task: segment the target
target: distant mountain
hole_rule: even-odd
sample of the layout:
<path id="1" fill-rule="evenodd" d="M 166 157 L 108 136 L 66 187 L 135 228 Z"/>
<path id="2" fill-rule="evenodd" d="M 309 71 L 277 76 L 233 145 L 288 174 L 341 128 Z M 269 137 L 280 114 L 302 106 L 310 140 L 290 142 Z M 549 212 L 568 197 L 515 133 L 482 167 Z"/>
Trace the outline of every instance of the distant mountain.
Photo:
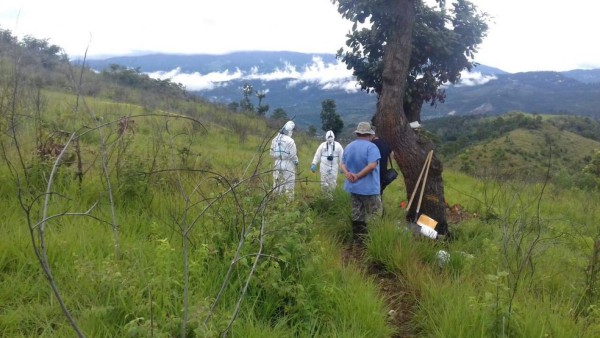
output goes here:
<path id="1" fill-rule="evenodd" d="M 92 69 L 103 70 L 112 63 L 137 69 L 154 77 L 169 78 L 173 81 L 181 83 L 191 92 L 209 101 L 227 104 L 240 101 L 242 97 L 242 86 L 249 83 L 255 89 L 266 93 L 264 103 L 268 104 L 271 112 L 277 108 L 283 108 L 290 117 L 294 116 L 299 126 L 320 125 L 321 102 L 326 99 L 335 99 L 337 111 L 348 125 L 360 120 L 369 119 L 375 111 L 376 97 L 359 90 L 349 70 L 331 54 L 309 54 L 293 52 L 240 52 L 222 55 L 180 55 L 158 54 L 135 56 L 125 56 L 86 61 Z M 511 74 L 500 69 L 484 65 L 477 65 L 470 74 L 464 74 L 462 84 L 448 87 L 446 101 L 434 107 L 423 106 L 422 119 L 456 115 L 497 115 L 512 111 L 520 111 L 532 113 L 581 115 L 600 118 L 600 69 L 590 70 L 575 70 L 564 72 L 528 72 Z"/>
<path id="2" fill-rule="evenodd" d="M 423 114 L 428 117 L 435 117 L 451 115 L 477 115 L 481 114 L 496 115 L 512 111 L 520 111 L 532 113 L 581 115 L 600 118 L 600 82 L 592 83 L 584 83 L 562 73 L 554 72 L 526 72 L 513 74 L 498 74 L 495 79 L 480 85 L 464 86 L 453 86 L 448 88 L 446 102 L 435 107 L 424 107 Z"/>
<path id="3" fill-rule="evenodd" d="M 488 66 L 479 64 L 481 65 L 479 65 L 475 66 L 472 71 L 472 72 L 476 73 L 480 73 L 486 75 L 491 75 L 508 74 L 508 73 L 498 68 Z"/>
<path id="4" fill-rule="evenodd" d="M 298 67 L 305 67 L 312 64 L 315 56 L 322 59 L 324 63 L 336 63 L 335 54 L 309 54 L 294 52 L 271 52 L 249 51 L 225 54 L 196 54 L 192 55 L 178 54 L 155 54 L 132 56 L 121 56 L 102 59 L 88 59 L 87 64 L 94 69 L 101 70 L 112 64 L 116 64 L 134 68 L 139 68 L 144 72 L 150 73 L 160 71 L 169 71 L 178 67 L 184 73 L 191 73 L 198 72 L 202 74 L 207 74 L 213 72 L 234 71 L 239 70 L 248 72 L 253 71 L 261 73 L 270 73 L 276 70 L 285 68 L 288 64 Z"/>
<path id="5" fill-rule="evenodd" d="M 579 69 L 563 72 L 561 73 L 566 76 L 577 80 L 584 83 L 592 84 L 596 84 L 600 83 L 600 69 L 584 70 Z"/>

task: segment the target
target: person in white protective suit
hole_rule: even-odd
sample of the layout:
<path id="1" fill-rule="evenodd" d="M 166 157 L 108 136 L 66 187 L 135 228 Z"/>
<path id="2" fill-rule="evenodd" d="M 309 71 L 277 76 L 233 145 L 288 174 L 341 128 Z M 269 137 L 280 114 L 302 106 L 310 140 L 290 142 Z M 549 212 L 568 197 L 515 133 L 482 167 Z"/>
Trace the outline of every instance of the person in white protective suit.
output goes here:
<path id="1" fill-rule="evenodd" d="M 341 162 L 343 154 L 343 148 L 341 144 L 335 140 L 335 136 L 332 130 L 326 132 L 325 137 L 326 141 L 320 144 L 315 153 L 311 166 L 311 170 L 314 174 L 316 171 L 316 167 L 320 162 L 320 170 L 321 186 L 322 190 L 331 196 L 332 192 L 336 188 L 339 165 Z"/>
<path id="2" fill-rule="evenodd" d="M 292 121 L 288 121 L 283 127 L 278 134 L 272 141 L 270 151 L 270 155 L 274 161 L 274 169 L 273 173 L 274 183 L 274 191 L 278 194 L 286 194 L 289 200 L 293 200 L 294 195 L 295 177 L 295 171 L 298 164 L 298 159 L 296 146 L 295 142 L 292 138 L 292 134 L 296 124 Z"/>

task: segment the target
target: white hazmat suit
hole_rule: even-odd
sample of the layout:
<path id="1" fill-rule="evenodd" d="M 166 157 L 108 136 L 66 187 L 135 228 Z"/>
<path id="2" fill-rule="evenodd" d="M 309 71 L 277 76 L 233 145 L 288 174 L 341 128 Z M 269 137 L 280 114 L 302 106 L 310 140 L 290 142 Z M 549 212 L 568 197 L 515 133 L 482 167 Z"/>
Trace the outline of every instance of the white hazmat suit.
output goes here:
<path id="1" fill-rule="evenodd" d="M 314 173 L 316 170 L 316 165 L 320 163 L 320 170 L 321 186 L 322 190 L 330 194 L 336 188 L 339 166 L 342 160 L 343 152 L 343 148 L 341 144 L 335 141 L 335 136 L 332 130 L 326 131 L 325 139 L 327 140 L 319 145 L 312 161 L 311 169 Z"/>
<path id="2" fill-rule="evenodd" d="M 294 196 L 295 176 L 295 170 L 298 163 L 298 157 L 295 142 L 291 137 L 296 124 L 292 121 L 288 121 L 272 141 L 270 151 L 270 155 L 274 161 L 274 169 L 273 173 L 274 183 L 274 189 L 275 193 L 280 194 L 285 193 L 288 197 L 288 199 L 292 200 Z"/>

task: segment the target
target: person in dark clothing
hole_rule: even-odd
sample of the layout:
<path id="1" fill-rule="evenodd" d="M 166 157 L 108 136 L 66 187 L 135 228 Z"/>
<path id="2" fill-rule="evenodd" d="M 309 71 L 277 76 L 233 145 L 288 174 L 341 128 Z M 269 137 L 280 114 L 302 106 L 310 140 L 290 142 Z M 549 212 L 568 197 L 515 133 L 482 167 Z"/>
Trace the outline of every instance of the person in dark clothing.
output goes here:
<path id="1" fill-rule="evenodd" d="M 391 151 L 387 143 L 376 135 L 373 135 L 372 141 L 378 148 L 380 152 L 381 158 L 379 162 L 380 169 L 379 173 L 380 177 L 380 194 L 383 194 L 383 192 L 386 187 L 384 184 L 384 179 L 382 178 L 386 175 L 388 168 L 388 160 L 391 160 Z"/>

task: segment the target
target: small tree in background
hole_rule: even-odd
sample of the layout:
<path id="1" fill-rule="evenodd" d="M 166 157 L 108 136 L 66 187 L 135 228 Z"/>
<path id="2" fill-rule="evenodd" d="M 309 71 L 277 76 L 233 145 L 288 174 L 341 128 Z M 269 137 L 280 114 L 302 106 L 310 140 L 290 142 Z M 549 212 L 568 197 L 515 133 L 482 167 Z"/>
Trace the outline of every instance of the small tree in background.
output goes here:
<path id="1" fill-rule="evenodd" d="M 267 111 L 269 110 L 269 105 L 263 105 L 262 102 L 263 100 L 266 96 L 266 92 L 264 91 L 258 91 L 257 90 L 256 95 L 258 99 L 258 105 L 256 109 L 257 114 L 260 116 L 265 116 Z"/>
<path id="2" fill-rule="evenodd" d="M 289 119 L 287 114 L 285 110 L 281 108 L 276 108 L 273 112 L 271 116 L 271 119 L 274 120 L 287 120 Z"/>
<path id="3" fill-rule="evenodd" d="M 238 112 L 238 110 L 240 106 L 239 102 L 232 102 L 227 105 L 227 107 L 228 109 L 233 112 Z"/>
<path id="4" fill-rule="evenodd" d="M 255 90 L 254 90 L 253 86 L 249 84 L 245 84 L 242 88 L 242 92 L 243 98 L 240 102 L 240 109 L 243 111 L 254 111 L 254 106 L 251 101 L 250 98 L 253 94 Z"/>
<path id="5" fill-rule="evenodd" d="M 581 170 L 581 175 L 579 175 L 580 183 L 581 186 L 587 189 L 597 189 L 600 185 L 600 150 L 597 150 L 594 154 L 586 159 L 587 163 Z"/>
<path id="6" fill-rule="evenodd" d="M 316 136 L 317 129 L 316 126 L 312 125 L 310 125 L 307 130 L 307 134 L 312 137 Z"/>
<path id="7" fill-rule="evenodd" d="M 253 112 L 260 116 L 265 116 L 269 109 L 269 105 L 263 105 L 263 101 L 266 96 L 266 91 L 258 91 L 254 89 L 252 85 L 247 83 L 242 88 L 242 93 L 243 97 L 239 104 L 240 111 L 244 111 Z M 256 106 L 252 103 L 251 98 L 254 94 L 258 99 L 258 105 Z"/>
<path id="8" fill-rule="evenodd" d="M 343 130 L 344 124 L 339 114 L 336 113 L 336 104 L 334 100 L 330 99 L 322 100 L 322 110 L 320 115 L 322 123 L 321 129 L 324 131 L 333 130 L 334 134 L 338 134 Z"/>
<path id="9" fill-rule="evenodd" d="M 583 172 L 584 173 L 592 175 L 597 178 L 600 178 L 600 150 L 599 150 L 595 152 L 595 153 L 591 158 L 590 160 L 585 166 L 582 170 Z"/>

